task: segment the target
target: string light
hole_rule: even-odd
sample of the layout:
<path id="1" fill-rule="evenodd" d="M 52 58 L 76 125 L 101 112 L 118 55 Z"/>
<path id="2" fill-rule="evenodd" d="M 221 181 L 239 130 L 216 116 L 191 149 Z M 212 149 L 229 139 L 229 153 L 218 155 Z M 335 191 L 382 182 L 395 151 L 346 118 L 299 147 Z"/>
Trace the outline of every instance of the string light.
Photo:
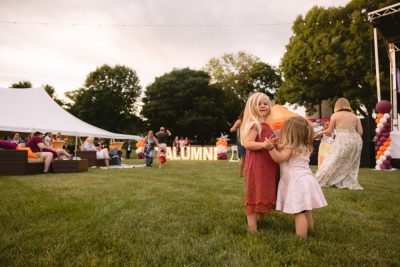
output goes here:
<path id="1" fill-rule="evenodd" d="M 235 27 L 264 27 L 275 26 L 292 25 L 292 22 L 276 23 L 269 23 L 247 24 L 110 24 L 88 23 L 61 23 L 39 22 L 13 21 L 0 21 L 0 24 L 11 24 L 18 25 L 16 24 L 25 25 L 33 25 L 46 26 L 50 25 L 59 26 L 72 26 L 95 27 L 93 26 L 100 27 L 119 27 L 124 28 L 122 27 L 139 28 L 212 28 Z"/>

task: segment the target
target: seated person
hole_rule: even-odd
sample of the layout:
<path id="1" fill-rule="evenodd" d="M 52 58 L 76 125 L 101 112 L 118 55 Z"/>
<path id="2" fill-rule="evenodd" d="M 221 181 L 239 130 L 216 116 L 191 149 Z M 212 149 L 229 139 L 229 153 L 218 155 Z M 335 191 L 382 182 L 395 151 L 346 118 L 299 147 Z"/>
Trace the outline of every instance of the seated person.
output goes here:
<path id="1" fill-rule="evenodd" d="M 48 147 L 52 147 L 52 143 L 53 139 L 51 134 L 52 133 L 49 132 L 45 133 L 44 140 L 44 144 Z"/>
<path id="2" fill-rule="evenodd" d="M 43 138 L 43 134 L 40 132 L 35 132 L 32 137 L 28 142 L 26 145 L 27 147 L 31 148 L 32 152 L 35 153 L 38 157 L 44 161 L 44 173 L 48 173 L 50 165 L 53 159 L 53 153 L 51 152 L 45 152 L 41 150 L 47 148 L 44 144 Z"/>
<path id="3" fill-rule="evenodd" d="M 107 149 L 102 149 L 100 145 L 97 143 L 95 144 L 96 152 L 96 159 L 102 160 L 103 158 L 106 166 L 107 167 L 109 167 L 109 155 Z"/>
<path id="4" fill-rule="evenodd" d="M 21 137 L 20 139 L 20 134 L 18 133 L 14 133 L 13 137 L 10 139 L 7 140 L 11 142 L 12 142 L 18 145 L 19 146 L 23 147 L 25 146 L 25 142 Z"/>
<path id="5" fill-rule="evenodd" d="M 110 149 L 109 154 L 110 158 L 115 160 L 115 165 L 121 165 L 120 152 L 116 146 L 114 147 L 110 146 Z"/>
<path id="6" fill-rule="evenodd" d="M 65 149 L 61 148 L 54 148 L 47 146 L 46 145 L 44 139 L 43 134 L 39 132 L 35 132 L 41 134 L 42 141 L 44 145 L 41 149 L 42 152 L 49 152 L 53 153 L 53 158 L 56 159 L 60 159 L 64 160 L 72 158 L 71 157 L 71 156 Z"/>
<path id="7" fill-rule="evenodd" d="M 100 138 L 98 144 L 99 142 L 99 146 L 102 148 L 100 149 L 108 149 L 108 147 L 104 139 L 105 138 Z"/>
<path id="8" fill-rule="evenodd" d="M 104 160 L 106 166 L 109 167 L 109 157 L 107 149 L 102 149 L 98 143 L 95 146 L 94 141 L 94 137 L 92 136 L 88 136 L 82 146 L 82 151 L 96 151 L 96 159 L 99 160 Z"/>
<path id="9" fill-rule="evenodd" d="M 62 132 L 59 132 L 55 135 L 54 140 L 57 141 L 63 141 L 63 139 L 61 133 Z"/>

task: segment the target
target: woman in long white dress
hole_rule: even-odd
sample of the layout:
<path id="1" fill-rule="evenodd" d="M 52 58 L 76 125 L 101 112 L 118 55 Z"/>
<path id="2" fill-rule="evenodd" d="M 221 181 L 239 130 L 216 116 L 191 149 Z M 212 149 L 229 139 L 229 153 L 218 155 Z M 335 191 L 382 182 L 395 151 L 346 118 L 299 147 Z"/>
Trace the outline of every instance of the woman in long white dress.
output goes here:
<path id="1" fill-rule="evenodd" d="M 318 135 L 329 134 L 335 130 L 335 139 L 323 163 L 317 170 L 316 177 L 321 186 L 334 186 L 340 188 L 346 188 L 354 190 L 363 190 L 362 186 L 358 182 L 358 174 L 360 162 L 362 146 L 362 140 L 361 138 L 363 131 L 360 119 L 352 111 L 349 101 L 345 98 L 339 98 L 335 104 L 334 113 L 331 117 L 329 128 L 317 134 Z"/>

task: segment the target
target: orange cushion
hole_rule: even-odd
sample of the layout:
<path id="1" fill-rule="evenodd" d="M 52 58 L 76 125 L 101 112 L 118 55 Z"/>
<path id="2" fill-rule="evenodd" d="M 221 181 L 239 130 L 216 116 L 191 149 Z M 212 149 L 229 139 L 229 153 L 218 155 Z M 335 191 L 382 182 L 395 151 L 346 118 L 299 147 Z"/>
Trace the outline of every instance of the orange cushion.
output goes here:
<path id="1" fill-rule="evenodd" d="M 118 146 L 116 145 L 110 145 L 109 147 L 109 151 L 111 151 L 118 148 Z"/>
<path id="2" fill-rule="evenodd" d="M 20 150 L 27 150 L 28 152 L 28 158 L 38 159 L 38 157 L 32 152 L 31 148 L 27 147 L 18 147 L 15 149 Z"/>

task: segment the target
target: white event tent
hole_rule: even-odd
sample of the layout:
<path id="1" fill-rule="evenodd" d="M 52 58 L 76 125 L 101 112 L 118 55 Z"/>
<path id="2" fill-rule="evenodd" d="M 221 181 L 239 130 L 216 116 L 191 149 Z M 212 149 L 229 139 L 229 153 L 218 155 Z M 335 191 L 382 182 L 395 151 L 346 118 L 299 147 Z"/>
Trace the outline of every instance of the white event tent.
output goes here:
<path id="1" fill-rule="evenodd" d="M 113 133 L 96 127 L 85 122 L 72 115 L 57 104 L 47 93 L 41 86 L 37 88 L 28 88 L 24 89 L 14 88 L 0 88 L 0 131 L 27 132 L 32 132 L 36 131 L 45 132 L 60 132 L 64 135 L 80 137 L 91 136 L 104 138 L 128 140 L 141 140 L 140 136 Z"/>

